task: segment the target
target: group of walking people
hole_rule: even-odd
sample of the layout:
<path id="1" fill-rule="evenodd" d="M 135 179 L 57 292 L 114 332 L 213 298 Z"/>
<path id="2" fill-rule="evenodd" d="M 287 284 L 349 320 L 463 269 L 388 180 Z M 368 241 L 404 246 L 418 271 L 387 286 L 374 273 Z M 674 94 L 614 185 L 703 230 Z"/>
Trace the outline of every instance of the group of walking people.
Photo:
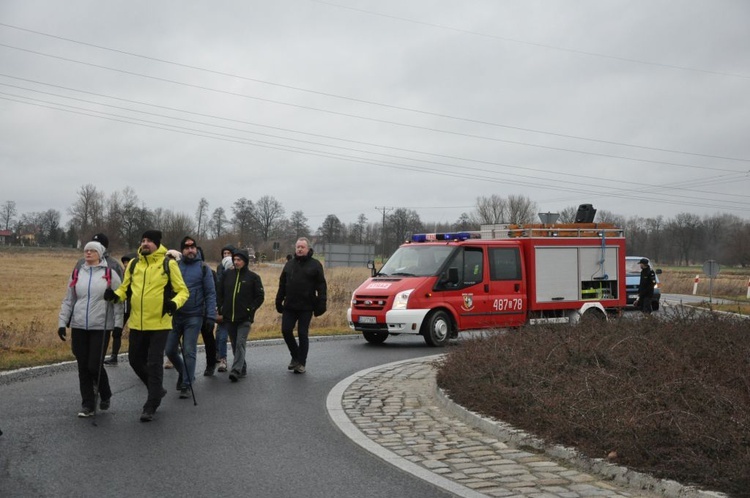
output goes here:
<path id="1" fill-rule="evenodd" d="M 167 249 L 161 242 L 162 234 L 157 229 L 143 232 L 138 252 L 123 258 L 124 268 L 107 254 L 108 240 L 104 234 L 96 234 L 84 247 L 84 255 L 72 272 L 59 314 L 58 336 L 65 341 L 70 327 L 72 350 L 77 362 L 81 403 L 80 417 L 91 417 L 110 407 L 112 391 L 104 364 L 116 365 L 124 325 L 129 327 L 128 360 L 132 369 L 147 388 L 147 398 L 140 417 L 141 422 L 151 421 L 168 390 L 163 387 L 164 373 L 163 358 L 165 353 L 178 373 L 177 389 L 181 398 L 188 398 L 192 392 L 196 372 L 198 336 L 202 335 L 206 349 L 207 366 L 204 375 L 213 375 L 218 365 L 219 371 L 229 371 L 229 380 L 234 383 L 247 375 L 246 344 L 256 312 L 265 300 L 263 284 L 259 275 L 249 269 L 250 258 L 247 251 L 229 246 L 222 248 L 222 260 L 215 272 L 207 265 L 195 239 L 189 236 L 182 238 L 179 252 Z M 309 344 L 309 326 L 313 317 L 326 312 L 327 286 L 322 265 L 315 259 L 308 239 L 300 238 L 295 245 L 295 256 L 287 261 L 280 275 L 279 286 L 275 301 L 276 309 L 281 315 L 281 329 L 291 357 L 288 369 L 299 374 L 305 373 Z M 105 361 L 110 332 L 113 338 L 112 355 Z M 232 345 L 232 364 L 227 364 L 227 337 Z"/>

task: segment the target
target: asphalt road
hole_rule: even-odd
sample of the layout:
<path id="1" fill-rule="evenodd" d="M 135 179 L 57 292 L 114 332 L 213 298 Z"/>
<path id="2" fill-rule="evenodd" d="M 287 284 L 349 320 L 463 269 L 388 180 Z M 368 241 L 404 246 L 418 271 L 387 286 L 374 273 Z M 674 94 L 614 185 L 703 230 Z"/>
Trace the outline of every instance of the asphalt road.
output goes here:
<path id="1" fill-rule="evenodd" d="M 312 341 L 307 373 L 299 376 L 286 370 L 289 359 L 284 343 L 256 345 L 248 349 L 249 376 L 233 385 L 224 374 L 197 378 L 195 389 L 197 402 L 177 398 L 175 371 L 165 371 L 165 387 L 170 390 L 152 423 L 138 421 L 147 392 L 126 362 L 108 369 L 114 393 L 110 410 L 98 415 L 97 424 L 75 417 L 80 405 L 76 368 L 72 367 L 55 373 L 32 371 L 25 380 L 0 385 L 0 493 L 1 497 L 100 497 L 104 496 L 217 497 L 436 497 L 449 495 L 428 483 L 404 473 L 362 450 L 348 439 L 329 421 L 325 404 L 327 394 L 340 380 L 362 369 L 402 359 L 431 355 L 441 351 L 427 347 L 421 337 L 399 336 L 379 346 L 369 345 L 361 338 Z M 204 358 L 200 358 L 199 367 L 202 374 Z"/>

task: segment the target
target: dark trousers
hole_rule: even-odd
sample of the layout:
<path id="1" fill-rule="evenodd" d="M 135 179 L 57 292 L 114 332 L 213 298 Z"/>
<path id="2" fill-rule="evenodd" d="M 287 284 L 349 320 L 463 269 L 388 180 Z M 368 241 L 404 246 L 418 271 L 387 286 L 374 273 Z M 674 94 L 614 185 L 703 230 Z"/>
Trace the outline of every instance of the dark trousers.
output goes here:
<path id="1" fill-rule="evenodd" d="M 652 313 L 653 309 L 652 303 L 653 295 L 646 296 L 639 296 L 638 301 L 639 308 L 643 313 L 648 314 Z"/>
<path id="2" fill-rule="evenodd" d="M 122 335 L 121 329 L 119 332 L 112 332 L 112 350 L 111 357 L 115 359 L 118 355 L 121 347 Z M 125 325 L 129 317 L 129 311 L 126 311 L 124 315 L 123 328 Z"/>
<path id="3" fill-rule="evenodd" d="M 101 367 L 107 348 L 109 335 L 102 330 L 94 331 L 73 328 L 71 338 L 72 351 L 77 361 L 80 391 L 82 399 L 82 407 L 92 410 L 95 408 L 95 400 L 94 387 L 98 380 L 97 388 L 103 400 L 108 400 L 112 395 L 106 370 Z"/>
<path id="4" fill-rule="evenodd" d="M 212 367 L 217 364 L 216 353 L 217 347 L 214 335 L 214 326 L 209 326 L 208 322 L 204 320 L 201 329 L 201 334 L 205 348 L 206 362 L 207 367 Z"/>
<path id="5" fill-rule="evenodd" d="M 313 315 L 313 311 L 303 311 L 284 309 L 282 315 L 282 322 L 281 326 L 282 334 L 292 358 L 301 364 L 305 366 L 309 348 L 309 326 Z M 295 324 L 297 325 L 298 337 L 299 343 L 295 340 L 294 331 Z"/>
<path id="6" fill-rule="evenodd" d="M 161 403 L 163 387 L 163 360 L 167 338 L 170 330 L 146 331 L 131 329 L 129 339 L 129 363 L 135 373 L 148 388 L 148 397 L 143 409 L 155 410 Z"/>

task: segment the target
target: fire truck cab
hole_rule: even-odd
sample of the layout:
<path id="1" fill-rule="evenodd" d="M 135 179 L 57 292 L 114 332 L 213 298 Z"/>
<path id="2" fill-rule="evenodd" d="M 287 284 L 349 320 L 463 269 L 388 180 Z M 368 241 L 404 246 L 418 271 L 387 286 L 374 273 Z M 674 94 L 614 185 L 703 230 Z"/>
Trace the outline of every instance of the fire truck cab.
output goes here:
<path id="1" fill-rule="evenodd" d="M 378 272 L 370 262 L 372 276 L 354 291 L 348 313 L 348 321 L 351 328 L 362 333 L 367 342 L 382 343 L 391 335 L 420 334 L 430 346 L 443 346 L 461 330 L 494 329 L 542 323 L 575 323 L 583 317 L 606 319 L 608 312 L 623 310 L 626 304 L 625 279 L 625 241 L 622 229 L 602 223 L 547 224 L 482 226 L 481 232 L 417 234 L 399 248 Z"/>

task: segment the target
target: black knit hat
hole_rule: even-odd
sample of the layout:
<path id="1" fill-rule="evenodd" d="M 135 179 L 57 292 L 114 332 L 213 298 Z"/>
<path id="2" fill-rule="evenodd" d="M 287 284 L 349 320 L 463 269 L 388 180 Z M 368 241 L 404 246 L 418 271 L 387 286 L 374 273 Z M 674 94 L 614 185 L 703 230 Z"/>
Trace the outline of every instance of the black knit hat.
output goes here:
<path id="1" fill-rule="evenodd" d="M 250 264 L 249 263 L 249 256 L 247 251 L 243 249 L 236 249 L 233 253 L 233 257 L 235 256 L 239 257 L 243 259 L 246 265 Z"/>
<path id="2" fill-rule="evenodd" d="M 157 247 L 161 245 L 162 232 L 158 230 L 146 230 L 142 236 L 140 240 L 147 239 L 153 242 Z"/>
<path id="3" fill-rule="evenodd" d="M 647 267 L 650 263 L 649 259 L 645 258 L 641 258 L 639 261 L 639 264 L 647 265 Z"/>
<path id="4" fill-rule="evenodd" d="M 180 250 L 184 250 L 185 249 L 185 245 L 187 242 L 188 241 L 192 241 L 194 245 L 198 246 L 197 245 L 197 242 L 193 238 L 189 236 L 186 236 L 181 240 L 180 245 Z"/>
<path id="5" fill-rule="evenodd" d="M 91 240 L 94 241 L 99 242 L 106 250 L 108 247 L 108 242 L 109 244 L 108 238 L 105 234 L 101 233 L 97 233 L 92 236 Z"/>

